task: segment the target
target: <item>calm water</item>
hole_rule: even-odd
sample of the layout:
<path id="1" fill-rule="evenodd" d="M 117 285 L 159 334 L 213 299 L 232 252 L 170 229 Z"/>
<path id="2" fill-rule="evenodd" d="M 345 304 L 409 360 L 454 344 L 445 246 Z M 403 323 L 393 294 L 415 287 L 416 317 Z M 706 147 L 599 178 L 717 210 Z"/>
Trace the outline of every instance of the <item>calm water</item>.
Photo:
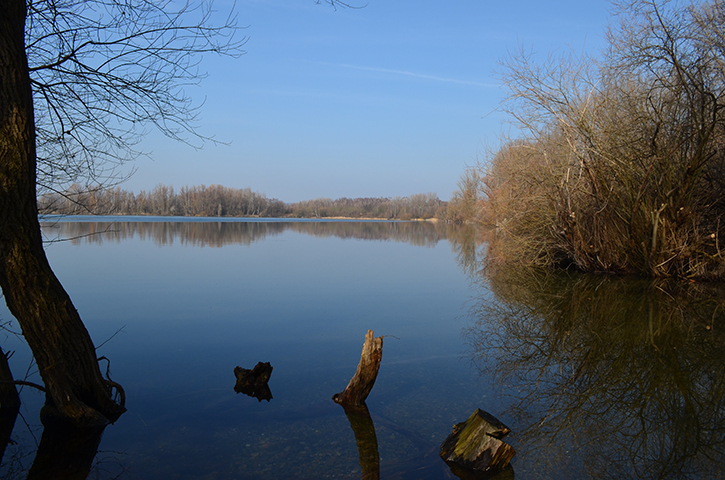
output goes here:
<path id="1" fill-rule="evenodd" d="M 479 407 L 496 415 L 514 431 L 507 439 L 518 451 L 513 463 L 516 478 L 723 478 L 725 431 L 725 303 L 720 287 L 496 271 L 480 275 L 483 246 L 476 247 L 469 232 L 416 222 L 155 221 L 145 218 L 102 223 L 97 216 L 87 221 L 44 224 L 47 239 L 73 239 L 49 244 L 47 253 L 54 269 L 71 296 L 102 355 L 111 359 L 110 375 L 126 389 L 128 412 L 106 429 L 89 478 L 156 479 L 345 479 L 362 477 L 355 435 L 343 409 L 329 398 L 344 388 L 355 370 L 366 330 L 385 336 L 383 359 L 377 382 L 367 401 L 377 440 L 381 479 L 455 479 L 436 453 L 453 426 Z M 26 478 L 42 429 L 37 418 L 43 395 L 25 387 L 21 394 L 24 404 L 0 471 L 4 478 Z M 271 402 L 234 393 L 234 366 L 252 368 L 259 360 L 272 363 Z M 8 331 L 1 337 L 3 349 L 16 351 L 11 360 L 14 377 L 39 381 L 23 343 Z M 10 331 L 18 331 L 4 307 L 0 314 Z"/>
<path id="2" fill-rule="evenodd" d="M 111 359 L 111 377 L 126 389 L 128 412 L 104 432 L 96 470 L 103 479 L 122 473 L 121 478 L 357 478 L 361 474 L 355 438 L 342 408 L 332 402 L 331 396 L 345 388 L 357 365 L 366 330 L 385 336 L 383 361 L 376 385 L 367 402 L 376 430 L 382 471 L 400 478 L 415 478 L 418 466 L 429 466 L 431 478 L 444 478 L 446 466 L 438 459 L 436 450 L 456 422 L 463 421 L 477 406 L 497 409 L 466 353 L 462 333 L 466 303 L 470 296 L 469 281 L 457 263 L 444 228 L 437 230 L 432 224 L 381 222 L 60 222 L 43 226 L 47 239 L 74 238 L 48 245 L 47 254 L 55 271 L 70 294 L 101 354 Z M 234 366 L 251 368 L 261 360 L 275 367 L 269 384 L 274 398 L 263 402 L 234 392 Z M 13 436 L 19 443 L 5 451 L 5 468 L 13 458 L 27 468 L 34 458 L 34 441 L 20 420 Z M 38 410 L 43 396 L 25 387 L 23 416 L 39 439 Z M 10 360 L 15 377 L 21 379 L 29 364 L 27 352 L 12 336 L 7 336 L 2 348 L 18 350 Z M 4 310 L 2 320 L 12 319 Z"/>

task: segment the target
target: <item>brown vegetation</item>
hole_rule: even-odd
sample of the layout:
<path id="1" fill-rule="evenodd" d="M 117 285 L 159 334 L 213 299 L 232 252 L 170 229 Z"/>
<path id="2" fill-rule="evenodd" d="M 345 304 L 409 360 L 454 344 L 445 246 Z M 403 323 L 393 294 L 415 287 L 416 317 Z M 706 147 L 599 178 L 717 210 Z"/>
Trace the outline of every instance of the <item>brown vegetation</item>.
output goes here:
<path id="1" fill-rule="evenodd" d="M 464 223 L 475 220 L 479 218 L 479 212 L 482 206 L 481 197 L 482 176 L 478 169 L 469 166 L 465 171 L 458 183 L 458 189 L 452 195 L 451 199 L 446 208 L 443 217 L 447 221 L 458 224 Z"/>
<path id="2" fill-rule="evenodd" d="M 38 200 L 40 213 L 74 215 L 84 214 L 101 215 L 149 215 L 174 216 L 281 216 L 287 213 L 287 205 L 277 199 L 269 199 L 263 194 L 253 192 L 250 188 L 240 189 L 229 188 L 218 185 L 183 187 L 177 193 L 172 186 L 159 184 L 150 192 L 142 190 L 136 194 L 117 187 L 110 188 L 73 186 L 61 193 L 45 193 Z"/>
<path id="3" fill-rule="evenodd" d="M 322 198 L 289 204 L 254 191 L 249 188 L 240 189 L 225 187 L 219 185 L 182 187 L 177 194 L 172 186 L 158 184 L 151 192 L 141 191 L 137 194 L 118 188 L 91 188 L 74 185 L 63 193 L 47 192 L 40 196 L 38 203 L 40 213 L 75 215 L 83 214 L 106 215 L 210 216 L 219 217 L 284 217 L 309 218 L 368 218 L 405 220 L 434 218 L 444 210 L 447 203 L 442 201 L 433 193 L 412 195 L 408 197 L 349 198 L 332 199 Z"/>
<path id="4" fill-rule="evenodd" d="M 326 198 L 322 198 L 290 204 L 291 216 L 307 218 L 344 217 L 351 218 L 379 218 L 404 220 L 417 219 L 429 219 L 437 217 L 440 211 L 445 208 L 446 202 L 441 201 L 434 192 L 425 194 L 416 194 L 406 197 L 400 197 L 388 198 L 384 197 L 372 198 L 342 198 L 334 200 Z"/>
<path id="5" fill-rule="evenodd" d="M 551 267 L 571 267 L 584 271 L 640 274 L 657 277 L 724 278 L 725 268 L 721 248 L 725 209 L 725 62 L 725 4 L 715 1 L 699 2 L 686 7 L 670 2 L 641 0 L 619 3 L 614 25 L 608 32 L 609 49 L 598 60 L 572 54 L 538 63 L 523 52 L 507 61 L 502 77 L 511 94 L 506 108 L 525 136 L 505 143 L 492 157 L 483 180 L 484 205 L 476 212 L 500 233 L 495 250 L 499 260 Z"/>

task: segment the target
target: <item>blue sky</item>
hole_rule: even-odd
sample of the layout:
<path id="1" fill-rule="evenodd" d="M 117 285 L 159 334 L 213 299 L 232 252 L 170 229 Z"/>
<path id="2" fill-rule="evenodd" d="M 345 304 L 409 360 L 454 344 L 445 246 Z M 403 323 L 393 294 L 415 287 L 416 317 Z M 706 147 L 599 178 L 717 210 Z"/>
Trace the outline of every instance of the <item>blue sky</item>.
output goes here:
<path id="1" fill-rule="evenodd" d="M 542 55 L 571 48 L 595 52 L 602 47 L 602 33 L 609 20 L 607 0 L 523 0 L 489 1 L 369 0 L 364 9 L 337 9 L 309 0 L 242 0 L 235 3 L 240 25 L 246 25 L 246 54 L 236 59 L 205 56 L 200 68 L 209 75 L 199 86 L 186 91 L 196 102 L 203 102 L 197 129 L 229 145 L 206 144 L 198 150 L 151 133 L 139 147 L 150 154 L 134 163 L 137 173 L 121 187 L 133 191 L 152 189 L 157 183 L 180 186 L 217 184 L 237 188 L 249 188 L 287 202 L 323 197 L 390 197 L 432 192 L 448 200 L 464 168 L 482 158 L 508 128 L 497 108 L 505 94 L 494 75 L 500 61 L 521 45 Z M 216 0 L 216 9 L 223 10 L 232 3 Z"/>

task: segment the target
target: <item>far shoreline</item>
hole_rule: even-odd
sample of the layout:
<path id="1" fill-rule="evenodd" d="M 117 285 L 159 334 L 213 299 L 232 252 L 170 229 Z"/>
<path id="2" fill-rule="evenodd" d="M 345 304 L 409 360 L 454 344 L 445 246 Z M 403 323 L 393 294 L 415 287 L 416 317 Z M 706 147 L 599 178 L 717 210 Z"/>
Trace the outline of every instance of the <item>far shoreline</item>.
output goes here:
<path id="1" fill-rule="evenodd" d="M 261 219 L 269 221 L 293 221 L 300 220 L 323 221 L 334 221 L 338 220 L 353 221 L 410 222 L 424 222 L 437 223 L 442 220 L 438 218 L 424 218 L 396 219 L 369 217 L 346 217 L 342 216 L 326 217 L 308 217 L 286 216 L 276 217 L 254 216 L 186 216 L 164 215 L 140 214 L 73 214 L 51 213 L 40 213 L 38 216 L 39 221 L 49 220 L 80 218 L 86 220 L 90 220 L 94 218 L 132 218 L 136 217 L 143 218 L 174 219 L 208 219 L 208 221 L 231 220 L 237 219 L 242 220 L 248 219 L 249 220 Z"/>

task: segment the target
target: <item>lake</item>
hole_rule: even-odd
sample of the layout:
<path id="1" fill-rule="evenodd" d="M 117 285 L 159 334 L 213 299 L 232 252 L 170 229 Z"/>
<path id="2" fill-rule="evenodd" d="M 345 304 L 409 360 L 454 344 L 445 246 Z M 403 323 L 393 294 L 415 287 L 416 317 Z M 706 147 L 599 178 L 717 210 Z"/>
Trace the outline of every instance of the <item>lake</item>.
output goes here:
<path id="1" fill-rule="evenodd" d="M 514 431 L 507 439 L 518 451 L 504 478 L 723 478 L 725 431 L 725 302 L 719 286 L 481 269 L 487 245 L 475 243 L 472 231 L 423 222 L 297 221 L 226 219 L 74 217 L 43 222 L 49 260 L 79 311 L 113 380 L 124 386 L 128 411 L 105 431 L 93 458 L 90 478 L 153 479 L 360 479 L 365 469 L 350 420 L 331 397 L 344 389 L 356 369 L 366 331 L 384 336 L 383 358 L 377 381 L 367 402 L 377 444 L 380 479 L 456 479 L 437 451 L 454 426 L 479 408 L 494 414 Z M 27 478 L 43 430 L 37 415 L 45 397 L 30 387 L 22 387 L 22 410 L 2 460 L 2 478 Z M 6 325 L 2 348 L 14 352 L 9 362 L 15 378 L 41 382 L 13 321 L 3 304 L 0 318 Z M 251 369 L 258 362 L 271 362 L 270 401 L 235 393 L 235 366 Z"/>

